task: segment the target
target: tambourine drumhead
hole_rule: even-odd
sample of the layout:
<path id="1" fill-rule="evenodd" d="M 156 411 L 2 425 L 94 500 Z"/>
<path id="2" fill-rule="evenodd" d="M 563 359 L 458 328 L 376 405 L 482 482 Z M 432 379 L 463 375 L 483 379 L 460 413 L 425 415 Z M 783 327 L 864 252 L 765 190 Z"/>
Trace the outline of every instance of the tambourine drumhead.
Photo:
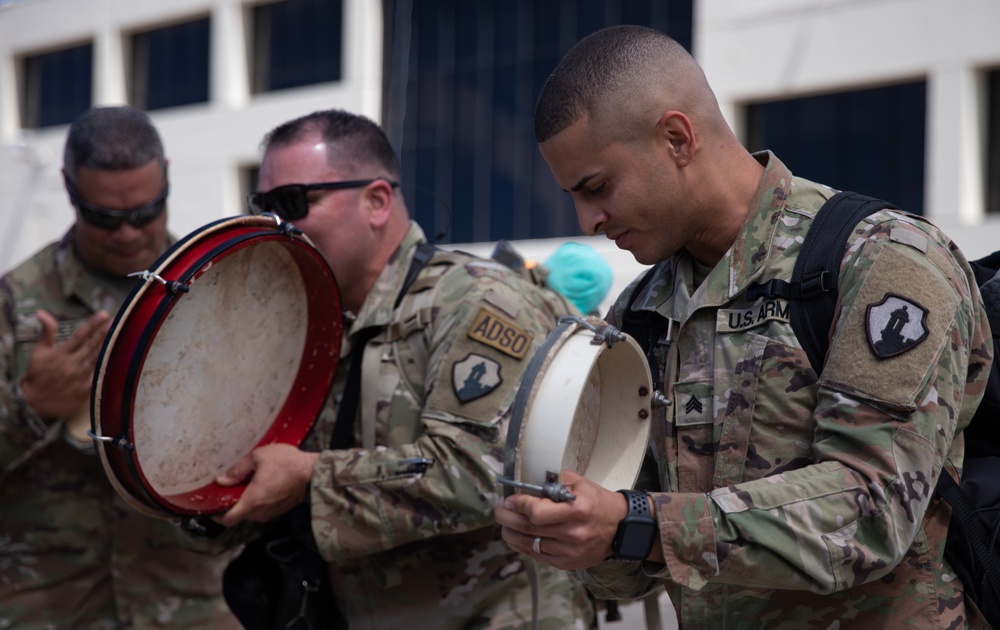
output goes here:
<path id="1" fill-rule="evenodd" d="M 311 427 L 329 392 L 338 360 L 342 330 L 339 293 L 330 268 L 312 244 L 272 218 L 247 216 L 221 220 L 201 228 L 170 248 L 149 271 L 165 281 L 182 283 L 188 291 L 175 293 L 167 285 L 151 277 L 136 286 L 119 311 L 99 356 L 92 396 L 92 429 L 100 456 L 115 487 L 130 504 L 145 513 L 165 518 L 222 512 L 236 502 L 244 487 L 221 487 L 213 479 L 259 445 L 277 442 L 298 445 Z"/>
<path id="2" fill-rule="evenodd" d="M 594 328 L 605 326 L 604 322 L 595 318 L 563 318 L 546 339 L 532 360 L 522 381 L 512 412 L 505 455 L 505 475 L 518 482 L 541 486 L 548 481 L 547 474 L 571 471 L 612 490 L 632 487 L 638 475 L 648 440 L 652 394 L 650 371 L 643 352 L 635 340 L 626 335 L 611 344 L 595 340 Z"/>

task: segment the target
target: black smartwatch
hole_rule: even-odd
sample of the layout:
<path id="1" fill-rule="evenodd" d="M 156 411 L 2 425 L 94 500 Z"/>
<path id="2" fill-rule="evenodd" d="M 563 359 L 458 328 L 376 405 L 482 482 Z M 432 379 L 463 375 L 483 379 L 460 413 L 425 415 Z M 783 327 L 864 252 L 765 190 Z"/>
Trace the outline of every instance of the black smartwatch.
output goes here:
<path id="1" fill-rule="evenodd" d="M 650 513 L 649 508 L 648 496 L 646 492 L 634 490 L 619 490 L 625 497 L 628 504 L 628 513 L 618 524 L 617 531 L 612 543 L 613 556 L 616 560 L 633 561 L 645 560 L 651 551 L 658 527 L 657 522 Z"/>

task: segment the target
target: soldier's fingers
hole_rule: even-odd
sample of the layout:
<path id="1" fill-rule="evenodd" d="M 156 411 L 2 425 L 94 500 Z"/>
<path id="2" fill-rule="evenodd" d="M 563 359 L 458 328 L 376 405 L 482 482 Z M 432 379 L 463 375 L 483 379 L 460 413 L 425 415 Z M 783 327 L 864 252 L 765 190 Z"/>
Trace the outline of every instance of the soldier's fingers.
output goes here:
<path id="1" fill-rule="evenodd" d="M 40 346 L 51 347 L 55 345 L 57 337 L 57 329 L 58 325 L 56 319 L 46 311 L 42 310 L 38 310 L 35 314 L 42 327 L 41 335 L 38 344 Z"/>
<path id="2" fill-rule="evenodd" d="M 255 469 L 255 465 L 251 455 L 247 455 L 222 474 L 216 477 L 215 483 L 224 486 L 233 486 L 247 481 Z"/>
<path id="3" fill-rule="evenodd" d="M 224 513 L 213 517 L 214 521 L 226 527 L 232 527 L 243 521 L 246 510 L 244 501 L 240 500 L 234 506 Z"/>
<path id="4" fill-rule="evenodd" d="M 110 317 L 106 311 L 98 311 L 77 328 L 64 343 L 66 351 L 72 353 L 77 353 L 82 350 L 83 355 L 87 354 L 95 343 L 99 346 L 105 336 Z"/>
<path id="5" fill-rule="evenodd" d="M 92 334 L 82 343 L 75 353 L 76 357 L 86 364 L 91 371 L 94 369 L 110 325 L 110 320 L 106 320 L 104 325 L 94 330 Z"/>

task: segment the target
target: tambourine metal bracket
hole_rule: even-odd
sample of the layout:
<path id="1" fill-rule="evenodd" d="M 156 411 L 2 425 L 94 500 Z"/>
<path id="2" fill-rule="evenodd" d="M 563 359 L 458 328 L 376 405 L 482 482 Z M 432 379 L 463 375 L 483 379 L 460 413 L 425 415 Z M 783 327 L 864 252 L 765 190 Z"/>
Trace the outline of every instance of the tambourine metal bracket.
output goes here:
<path id="1" fill-rule="evenodd" d="M 128 440 L 124 434 L 116 437 L 108 436 L 103 436 L 95 434 L 92 430 L 88 429 L 86 434 L 93 440 L 104 443 L 122 450 L 129 451 L 134 450 L 134 446 Z"/>
<path id="2" fill-rule="evenodd" d="M 605 322 L 599 325 L 596 325 L 585 319 L 571 315 L 560 317 L 557 323 L 573 322 L 594 333 L 594 337 L 591 342 L 591 345 L 600 345 L 605 344 L 610 348 L 616 343 L 625 339 L 625 335 L 617 328 Z"/>
<path id="3" fill-rule="evenodd" d="M 139 277 L 146 282 L 157 281 L 164 285 L 168 292 L 175 294 L 189 292 L 189 286 L 179 281 L 166 280 L 154 272 L 145 269 L 144 271 L 129 273 L 127 277 Z"/>
<path id="4" fill-rule="evenodd" d="M 566 486 L 558 482 L 558 475 L 551 471 L 546 471 L 546 482 L 542 485 L 531 484 L 504 477 L 499 478 L 499 484 L 528 491 L 537 494 L 556 502 L 562 502 L 575 500 L 576 496 L 570 492 Z"/>
<path id="5" fill-rule="evenodd" d="M 279 225 L 278 229 L 278 233 L 284 236 L 299 236 L 303 234 L 302 230 L 290 222 L 283 221 Z"/>
<path id="6" fill-rule="evenodd" d="M 267 217 L 275 221 L 278 233 L 282 235 L 293 235 L 297 236 L 303 234 L 302 230 L 290 222 L 285 221 L 275 214 L 266 211 L 259 216 Z"/>

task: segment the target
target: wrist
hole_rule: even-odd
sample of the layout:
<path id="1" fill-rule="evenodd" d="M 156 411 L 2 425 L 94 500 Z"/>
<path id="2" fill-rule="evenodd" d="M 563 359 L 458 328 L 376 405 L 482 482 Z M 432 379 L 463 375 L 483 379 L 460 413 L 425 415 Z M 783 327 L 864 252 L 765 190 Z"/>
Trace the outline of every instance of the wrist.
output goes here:
<path id="1" fill-rule="evenodd" d="M 633 561 L 645 560 L 652 550 L 658 528 L 656 520 L 652 515 L 649 498 L 647 492 L 632 490 L 618 490 L 626 499 L 627 513 L 619 522 L 615 536 L 612 543 L 612 555 L 616 560 Z"/>
<path id="2" fill-rule="evenodd" d="M 47 429 L 47 424 L 44 417 L 39 413 L 31 403 L 24 390 L 24 379 L 22 377 L 14 380 L 11 384 L 11 391 L 15 412 L 19 416 L 37 433 L 41 436 Z"/>

